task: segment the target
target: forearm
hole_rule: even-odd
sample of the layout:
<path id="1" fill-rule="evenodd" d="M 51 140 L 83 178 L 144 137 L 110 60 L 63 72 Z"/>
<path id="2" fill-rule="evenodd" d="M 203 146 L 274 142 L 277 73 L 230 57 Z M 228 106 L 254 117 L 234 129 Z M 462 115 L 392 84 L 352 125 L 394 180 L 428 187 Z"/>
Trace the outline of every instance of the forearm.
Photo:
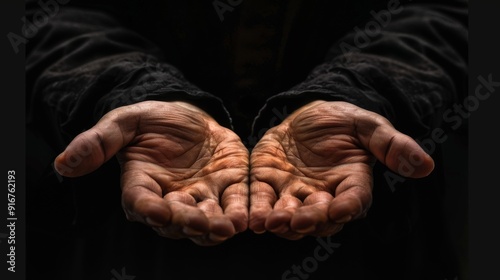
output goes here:
<path id="1" fill-rule="evenodd" d="M 203 109 L 224 126 L 230 126 L 229 118 L 224 107 L 219 99 L 191 84 L 174 66 L 162 61 L 162 54 L 154 45 L 139 35 L 125 28 L 116 20 L 107 14 L 102 12 L 77 8 L 62 8 L 28 43 L 26 58 L 27 96 L 31 102 L 28 107 L 29 117 L 34 121 L 48 122 L 59 128 L 64 135 L 70 139 L 78 133 L 92 125 L 106 113 L 114 108 L 146 100 L 183 101 L 189 102 Z"/>
<path id="2" fill-rule="evenodd" d="M 467 72 L 467 5 L 415 4 L 400 6 L 392 12 L 390 20 L 385 25 L 378 23 L 382 27 L 375 36 L 370 36 L 375 32 L 362 34 L 367 22 L 359 25 L 359 29 L 354 30 L 341 39 L 333 46 L 324 62 L 316 67 L 304 81 L 293 88 L 269 99 L 265 107 L 254 123 L 254 133 L 265 128 L 272 116 L 272 111 L 277 109 L 280 113 L 285 106 L 288 113 L 314 100 L 346 101 L 385 116 L 400 130 L 415 137 L 422 136 L 439 123 L 441 111 L 452 103 L 465 97 Z M 369 40 L 361 41 L 360 36 L 365 36 Z"/>

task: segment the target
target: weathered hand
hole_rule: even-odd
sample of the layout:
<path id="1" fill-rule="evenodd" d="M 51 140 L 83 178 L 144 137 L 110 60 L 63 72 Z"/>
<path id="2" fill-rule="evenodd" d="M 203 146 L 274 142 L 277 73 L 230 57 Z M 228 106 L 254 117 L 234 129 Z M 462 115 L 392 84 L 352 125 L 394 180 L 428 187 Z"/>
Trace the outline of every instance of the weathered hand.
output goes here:
<path id="1" fill-rule="evenodd" d="M 122 206 L 128 219 L 149 225 L 161 235 L 170 238 L 188 238 L 200 245 L 215 245 L 247 229 L 248 219 L 248 152 L 236 134 L 220 125 L 207 114 L 195 106 L 182 102 L 145 101 L 140 103 L 118 108 L 108 113 L 92 128 L 78 135 L 55 160 L 55 169 L 64 176 L 75 177 L 87 174 L 95 170 L 112 157 L 116 155 L 120 163 L 121 171 Z"/>
<path id="2" fill-rule="evenodd" d="M 377 114 L 345 102 L 315 101 L 297 110 L 279 125 L 268 130 L 252 151 L 250 163 L 250 229 L 257 233 L 269 231 L 288 239 L 300 239 L 306 235 L 325 236 L 334 234 L 341 230 L 345 223 L 365 216 L 372 202 L 372 167 L 377 159 L 393 171 L 407 177 L 420 178 L 428 175 L 434 168 L 434 161 L 412 138 L 397 131 L 388 120 Z M 401 166 L 403 162 L 412 162 L 417 164 L 411 174 L 402 171 Z"/>

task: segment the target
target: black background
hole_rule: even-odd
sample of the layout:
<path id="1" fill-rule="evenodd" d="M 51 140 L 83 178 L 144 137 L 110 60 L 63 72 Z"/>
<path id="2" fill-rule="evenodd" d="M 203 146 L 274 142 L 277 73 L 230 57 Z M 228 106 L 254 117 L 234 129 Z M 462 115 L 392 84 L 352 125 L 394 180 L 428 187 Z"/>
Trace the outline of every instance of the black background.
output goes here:
<path id="1" fill-rule="evenodd" d="M 480 104 L 480 108 L 471 115 L 470 122 L 469 190 L 470 206 L 470 258 L 470 279 L 490 279 L 498 277 L 498 260 L 500 228 L 496 227 L 498 207 L 498 181 L 497 177 L 500 157 L 499 149 L 500 137 L 496 131 L 499 111 L 496 107 L 499 100 L 497 91 L 488 101 Z M 24 267 L 25 249 L 23 245 L 25 236 L 22 221 L 24 214 L 25 169 L 24 88 L 24 57 L 22 51 L 16 55 L 7 37 L 8 32 L 20 33 L 24 11 L 24 2 L 17 0 L 4 0 L 0 9 L 0 23 L 1 68 L 1 119 L 2 123 L 1 142 L 2 151 L 0 157 L 1 171 L 6 177 L 7 170 L 16 170 L 16 193 L 17 215 L 20 220 L 16 228 L 17 250 L 16 278 L 6 272 L 5 253 L 5 240 L 0 243 L 0 279 L 25 279 L 25 270 L 31 269 Z M 499 56 L 500 44 L 498 38 L 500 23 L 500 2 L 475 0 L 470 3 L 470 90 L 472 94 L 479 75 L 485 76 L 492 74 L 493 80 L 500 80 L 500 60 Z M 6 181 L 0 189 L 0 233 L 6 233 L 7 229 L 3 227 L 6 213 Z M 47 218 L 47 222 L 56 223 L 55 219 Z"/>

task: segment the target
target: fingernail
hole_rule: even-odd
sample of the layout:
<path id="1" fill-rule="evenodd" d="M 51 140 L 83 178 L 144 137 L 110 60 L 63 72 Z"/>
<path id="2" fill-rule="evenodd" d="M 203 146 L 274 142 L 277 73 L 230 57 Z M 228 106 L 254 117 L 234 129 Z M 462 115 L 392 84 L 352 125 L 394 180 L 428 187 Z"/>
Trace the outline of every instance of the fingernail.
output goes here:
<path id="1" fill-rule="evenodd" d="M 209 239 L 216 242 L 220 242 L 224 241 L 229 238 L 226 236 L 222 236 L 212 233 L 209 234 Z"/>
<path id="2" fill-rule="evenodd" d="M 260 231 L 254 230 L 253 232 L 256 234 L 262 234 L 266 232 L 266 230 L 262 230 Z"/>
<path id="3" fill-rule="evenodd" d="M 65 165 L 54 162 L 52 165 L 54 170 L 57 174 L 57 175 L 64 176 L 68 175 L 72 173 L 73 169 L 66 166 Z"/>
<path id="4" fill-rule="evenodd" d="M 268 229 L 270 232 L 278 234 L 283 234 L 289 231 L 290 231 L 290 227 L 288 225 L 284 224 L 282 225 L 272 229 Z"/>
<path id="5" fill-rule="evenodd" d="M 305 233 L 314 232 L 316 229 L 316 225 L 311 225 L 311 226 L 307 228 L 298 229 L 294 230 L 298 233 L 305 234 Z"/>
<path id="6" fill-rule="evenodd" d="M 152 220 L 151 218 L 147 217 L 146 216 L 146 220 L 145 218 L 147 224 L 153 227 L 159 227 L 163 225 L 159 223 Z"/>
<path id="7" fill-rule="evenodd" d="M 346 223 L 352 220 L 352 216 L 348 215 L 349 216 L 345 216 L 340 219 L 336 220 L 336 223 Z"/>
<path id="8" fill-rule="evenodd" d="M 188 235 L 189 236 L 199 236 L 204 234 L 203 232 L 196 230 L 190 227 L 184 227 L 182 230 L 184 234 Z"/>

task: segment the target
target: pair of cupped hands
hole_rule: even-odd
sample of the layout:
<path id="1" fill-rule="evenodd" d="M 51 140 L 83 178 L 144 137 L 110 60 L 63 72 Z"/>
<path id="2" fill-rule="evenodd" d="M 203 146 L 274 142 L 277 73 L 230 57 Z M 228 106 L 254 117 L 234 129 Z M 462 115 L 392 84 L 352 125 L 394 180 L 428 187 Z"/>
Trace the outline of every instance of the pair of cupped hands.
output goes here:
<path id="1" fill-rule="evenodd" d="M 55 169 L 63 176 L 76 177 L 91 173 L 116 155 L 121 168 L 122 207 L 128 220 L 144 223 L 164 237 L 176 239 L 188 238 L 199 245 L 207 246 L 219 244 L 239 233 L 249 229 L 256 233 L 270 232 L 290 240 L 296 240 L 308 236 L 326 236 L 337 234 L 347 222 L 365 217 L 371 205 L 373 184 L 372 168 L 377 160 L 392 170 L 407 177 L 420 178 L 428 175 L 434 168 L 434 161 L 412 138 L 396 130 L 387 119 L 380 115 L 346 102 L 317 100 L 297 109 L 278 125 L 269 129 L 250 152 L 233 131 L 220 125 L 204 111 L 186 102 L 146 101 L 114 109 L 105 115 L 90 129 L 78 135 L 55 160 Z M 416 163 L 411 173 L 401 174 L 401 165 L 404 161 Z M 75 163 L 75 158 L 83 150 L 88 152 Z"/>

